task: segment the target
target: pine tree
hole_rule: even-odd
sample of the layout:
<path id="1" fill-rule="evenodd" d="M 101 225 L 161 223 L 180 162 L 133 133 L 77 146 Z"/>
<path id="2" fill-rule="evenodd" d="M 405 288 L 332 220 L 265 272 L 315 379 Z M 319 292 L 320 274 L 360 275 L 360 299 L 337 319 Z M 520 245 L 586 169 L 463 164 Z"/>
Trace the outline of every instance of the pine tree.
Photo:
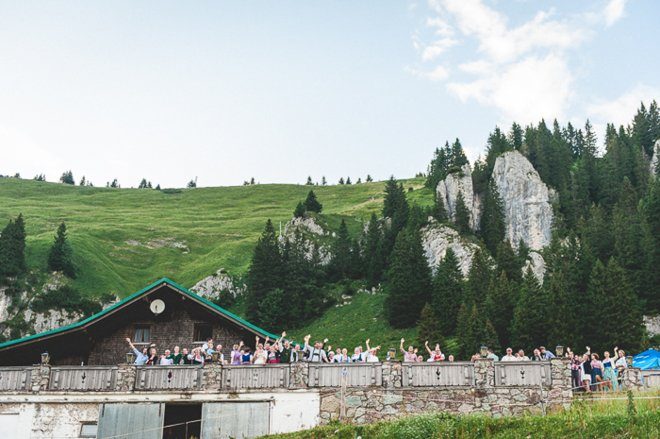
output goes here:
<path id="1" fill-rule="evenodd" d="M 301 202 L 299 202 L 294 210 L 293 214 L 294 218 L 300 218 L 304 217 L 306 212 L 305 205 Z"/>
<path id="2" fill-rule="evenodd" d="M 0 277 L 8 276 L 13 278 L 26 271 L 25 250 L 25 226 L 22 213 L 14 220 L 10 220 L 3 230 L 0 236 Z"/>
<path id="3" fill-rule="evenodd" d="M 491 322 L 480 313 L 476 304 L 466 304 L 464 303 L 459 311 L 457 336 L 459 345 L 459 352 L 461 357 L 468 358 L 479 350 L 482 345 L 488 346 L 495 351 L 499 349 L 499 344 L 496 333 Z"/>
<path id="4" fill-rule="evenodd" d="M 325 176 L 322 176 L 321 184 L 322 186 L 326 186 L 327 185 L 327 181 Z"/>
<path id="5" fill-rule="evenodd" d="M 345 183 L 343 177 L 340 177 L 340 178 L 338 182 L 339 185 L 344 185 Z"/>
<path id="6" fill-rule="evenodd" d="M 86 178 L 87 177 L 83 176 L 80 181 L 79 184 L 81 186 L 86 186 L 87 184 Z"/>
<path id="7" fill-rule="evenodd" d="M 71 170 L 67 171 L 66 171 L 61 175 L 60 180 L 61 183 L 72 185 L 75 185 L 75 181 Z"/>
<path id="8" fill-rule="evenodd" d="M 282 286 L 283 274 L 282 256 L 280 252 L 272 223 L 270 219 L 266 222 L 264 230 L 255 247 L 250 266 L 248 271 L 246 280 L 247 288 L 246 298 L 248 319 L 260 322 L 260 308 L 263 300 L 269 292 Z"/>
<path id="9" fill-rule="evenodd" d="M 455 212 L 455 224 L 458 231 L 463 234 L 470 232 L 470 214 L 466 206 L 465 201 L 463 195 L 461 191 L 459 191 L 456 201 Z"/>
<path id="10" fill-rule="evenodd" d="M 73 253 L 67 239 L 66 226 L 63 221 L 58 228 L 53 244 L 49 252 L 48 259 L 48 268 L 52 271 L 60 271 L 70 278 L 76 278 L 76 271 L 73 260 Z"/>
<path id="11" fill-rule="evenodd" d="M 496 333 L 500 346 L 506 346 L 510 345 L 510 327 L 514 311 L 514 294 L 505 272 L 501 272 L 499 277 L 492 276 L 491 282 L 489 284 L 484 308 L 487 317 L 490 321 Z"/>
<path id="12" fill-rule="evenodd" d="M 309 185 L 313 185 L 313 182 L 311 176 L 308 176 L 307 179 L 306 183 L 304 184 Z"/>
<path id="13" fill-rule="evenodd" d="M 368 174 L 366 178 L 366 182 L 373 182 L 373 178 Z"/>
<path id="14" fill-rule="evenodd" d="M 503 241 L 505 234 L 505 225 L 503 208 L 503 204 L 495 184 L 492 180 L 488 186 L 484 199 L 481 218 L 480 219 L 480 233 L 488 250 L 490 251 L 492 255 L 496 255 L 498 246 Z"/>
<path id="15" fill-rule="evenodd" d="M 445 207 L 444 202 L 442 197 L 438 197 L 436 194 L 433 212 L 433 216 L 439 223 L 443 223 L 447 222 L 448 218 L 447 212 Z"/>
<path id="16" fill-rule="evenodd" d="M 197 179 L 195 178 L 196 179 L 191 179 L 187 184 L 187 188 L 196 188 L 197 186 Z"/>
<path id="17" fill-rule="evenodd" d="M 528 350 L 533 347 L 537 347 L 546 343 L 549 326 L 547 322 L 547 313 L 551 311 L 537 280 L 531 269 L 528 269 L 523 277 L 519 298 L 515 307 L 511 330 L 511 342 L 514 346 Z"/>
<path id="18" fill-rule="evenodd" d="M 439 318 L 440 329 L 443 334 L 454 334 L 456 330 L 457 318 L 463 295 L 463 287 L 464 283 L 462 273 L 458 264 L 458 261 L 453 250 L 448 248 L 444 257 L 437 267 L 436 272 L 433 278 L 433 286 L 431 303 Z"/>
<path id="19" fill-rule="evenodd" d="M 356 182 L 356 184 L 361 184 L 362 182 L 361 178 L 359 176 L 358 179 Z"/>
<path id="20" fill-rule="evenodd" d="M 456 168 L 460 168 L 464 165 L 469 163 L 461 145 L 460 141 L 457 137 L 455 141 L 452 145 L 451 152 L 451 165 Z"/>
<path id="21" fill-rule="evenodd" d="M 499 243 L 496 253 L 497 268 L 498 272 L 505 272 L 508 280 L 517 285 L 522 279 L 522 269 L 524 262 L 515 253 L 509 241 L 506 240 Z"/>
<path id="22" fill-rule="evenodd" d="M 644 212 L 646 239 L 649 250 L 647 253 L 646 272 L 645 277 L 648 290 L 651 291 L 660 284 L 660 252 L 660 178 L 656 177 L 653 184 L 650 188 L 644 204 Z M 646 307 L 652 312 L 656 312 L 660 311 L 660 295 L 655 294 L 653 295 L 643 295 L 642 298 L 646 299 Z"/>
<path id="23" fill-rule="evenodd" d="M 427 341 L 433 346 L 435 343 L 444 344 L 444 338 L 439 324 L 438 317 L 431 306 L 427 302 L 422 309 L 417 326 L 417 341 L 418 345 L 423 346 Z"/>
<path id="24" fill-rule="evenodd" d="M 415 231 L 405 229 L 398 234 L 392 254 L 390 267 L 388 271 L 388 280 L 389 290 L 385 305 L 387 317 L 392 327 L 403 328 L 414 326 L 425 303 L 429 301 L 431 293 L 431 275 L 426 258 L 423 251 L 419 234 Z"/>
<path id="25" fill-rule="evenodd" d="M 382 213 L 384 218 L 390 218 L 389 228 L 386 228 L 383 235 L 383 249 L 386 261 L 388 260 L 396 239 L 399 233 L 406 225 L 409 215 L 409 207 L 403 185 L 397 182 L 393 176 L 386 182 L 385 189 L 385 196 Z"/>
<path id="26" fill-rule="evenodd" d="M 347 185 L 351 185 L 352 183 L 350 177 L 347 177 L 346 182 Z"/>
<path id="27" fill-rule="evenodd" d="M 384 266 L 384 258 L 382 244 L 382 232 L 376 216 L 373 212 L 371 218 L 368 224 L 364 239 L 364 257 L 366 281 L 369 288 L 374 287 L 380 283 Z"/>
<path id="28" fill-rule="evenodd" d="M 348 278 L 350 274 L 352 258 L 351 255 L 352 244 L 346 223 L 344 219 L 342 219 L 337 235 L 332 247 L 332 257 L 328 268 L 332 278 L 340 280 L 343 279 Z"/>
<path id="29" fill-rule="evenodd" d="M 146 189 L 147 187 L 147 181 L 144 177 L 139 184 L 138 187 L 138 189 Z"/>
<path id="30" fill-rule="evenodd" d="M 317 199 L 315 193 L 311 190 L 310 190 L 305 200 L 304 205 L 305 209 L 310 212 L 314 212 L 319 213 L 321 212 L 323 207 L 321 203 Z"/>
<path id="31" fill-rule="evenodd" d="M 474 253 L 466 284 L 465 294 L 469 300 L 481 305 L 482 305 L 487 294 L 491 276 L 490 262 L 485 254 L 482 250 L 478 249 Z"/>

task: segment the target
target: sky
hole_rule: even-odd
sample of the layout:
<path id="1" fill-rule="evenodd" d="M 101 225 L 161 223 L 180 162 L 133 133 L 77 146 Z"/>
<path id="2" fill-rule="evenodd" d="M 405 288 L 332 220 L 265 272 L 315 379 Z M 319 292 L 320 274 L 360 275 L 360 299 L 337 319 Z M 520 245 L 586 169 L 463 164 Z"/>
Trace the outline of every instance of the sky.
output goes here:
<path id="1" fill-rule="evenodd" d="M 238 185 L 252 177 L 262 183 L 304 183 L 308 175 L 334 183 L 341 177 L 406 178 L 426 169 L 435 148 L 459 137 L 471 161 L 483 154 L 488 134 L 498 125 L 507 131 L 513 121 L 536 124 L 541 118 L 582 126 L 588 117 L 601 134 L 606 123 L 629 124 L 640 101 L 660 100 L 660 25 L 660 2 L 653 0 L 586 0 L 580 1 L 484 0 L 244 1 L 0 1 L 0 173 L 30 178 L 42 173 L 52 182 L 70 168 L 77 180 L 84 175 L 98 187 L 116 178 L 123 187 L 137 186 L 143 177 L 164 187 L 180 187 L 196 177 L 199 186 Z"/>

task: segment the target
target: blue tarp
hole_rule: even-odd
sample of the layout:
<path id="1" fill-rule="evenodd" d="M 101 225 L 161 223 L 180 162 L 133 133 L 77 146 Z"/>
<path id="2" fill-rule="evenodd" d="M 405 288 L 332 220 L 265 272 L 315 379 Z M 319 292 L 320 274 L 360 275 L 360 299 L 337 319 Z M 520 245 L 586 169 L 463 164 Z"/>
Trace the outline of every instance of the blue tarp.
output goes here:
<path id="1" fill-rule="evenodd" d="M 648 350 L 634 356 L 633 359 L 633 366 L 640 369 L 644 370 L 655 369 L 660 369 L 660 351 L 652 349 Z"/>

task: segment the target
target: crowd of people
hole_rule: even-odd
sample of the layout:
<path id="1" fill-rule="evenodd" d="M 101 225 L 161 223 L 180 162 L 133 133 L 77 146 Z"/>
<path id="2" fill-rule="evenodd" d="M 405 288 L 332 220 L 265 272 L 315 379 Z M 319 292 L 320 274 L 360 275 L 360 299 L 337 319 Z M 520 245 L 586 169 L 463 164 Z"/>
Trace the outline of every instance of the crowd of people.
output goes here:
<path id="1" fill-rule="evenodd" d="M 334 348 L 328 344 L 328 339 L 310 344 L 311 335 L 306 335 L 303 340 L 303 344 L 292 343 L 283 331 L 280 338 L 273 340 L 267 337 L 263 341 L 256 335 L 254 351 L 242 341 L 233 345 L 228 358 L 225 358 L 222 344 L 214 345 L 212 337 L 201 345 L 191 349 L 175 346 L 159 354 L 154 344 L 138 350 L 128 337 L 126 340 L 135 355 L 135 365 L 202 365 L 213 362 L 225 365 L 258 365 L 288 363 L 303 361 L 315 363 L 378 363 L 381 346 L 372 346 L 369 338 L 365 342 L 366 349 L 361 346 L 353 348 L 351 354 L 347 348 Z M 584 354 L 580 355 L 567 348 L 564 356 L 571 360 L 572 384 L 574 389 L 589 392 L 596 390 L 617 390 L 620 384 L 622 372 L 627 366 L 625 352 L 615 347 L 613 357 L 605 350 L 602 359 L 587 346 Z M 411 345 L 404 349 L 405 338 L 401 338 L 399 348 L 404 362 L 427 362 L 456 361 L 453 354 L 445 356 L 438 343 L 431 349 L 428 340 L 424 345 L 427 356 Z M 501 358 L 487 347 L 486 358 L 495 361 L 547 361 L 557 356 L 543 346 L 534 349 L 530 359 L 521 348 L 514 354 L 512 347 L 506 348 L 505 353 Z M 396 360 L 396 350 L 390 349 L 386 354 L 385 361 Z M 472 362 L 484 357 L 480 352 L 471 357 Z"/>

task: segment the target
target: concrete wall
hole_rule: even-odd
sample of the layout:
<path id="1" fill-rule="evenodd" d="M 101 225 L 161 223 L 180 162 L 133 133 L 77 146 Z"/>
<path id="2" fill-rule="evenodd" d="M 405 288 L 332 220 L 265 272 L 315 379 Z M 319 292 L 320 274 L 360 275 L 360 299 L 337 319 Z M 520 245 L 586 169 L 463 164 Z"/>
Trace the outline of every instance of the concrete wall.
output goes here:
<path id="1" fill-rule="evenodd" d="M 23 438 L 79 438 L 81 424 L 85 422 L 96 422 L 98 418 L 98 403 L 73 403 L 61 402 L 53 404 L 49 403 L 37 403 L 27 402 L 11 403 L 3 402 L 0 406 L 0 430 L 4 439 Z"/>

